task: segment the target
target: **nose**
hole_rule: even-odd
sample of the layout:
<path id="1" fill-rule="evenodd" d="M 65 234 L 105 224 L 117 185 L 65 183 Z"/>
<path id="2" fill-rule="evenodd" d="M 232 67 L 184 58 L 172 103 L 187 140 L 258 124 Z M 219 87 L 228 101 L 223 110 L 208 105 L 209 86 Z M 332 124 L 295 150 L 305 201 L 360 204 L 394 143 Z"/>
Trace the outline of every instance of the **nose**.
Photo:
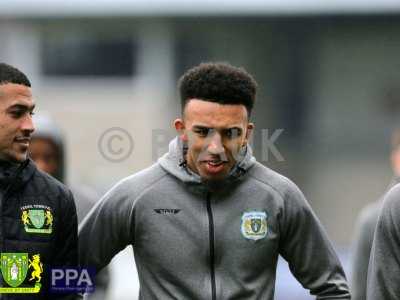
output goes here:
<path id="1" fill-rule="evenodd" d="M 30 134 L 35 130 L 32 118 L 32 115 L 28 113 L 24 119 L 23 120 L 21 125 L 21 129 L 24 133 L 28 133 Z"/>
<path id="2" fill-rule="evenodd" d="M 225 152 L 225 150 L 223 146 L 222 141 L 221 135 L 217 132 L 213 132 L 215 133 L 211 135 L 210 138 L 207 149 L 209 154 L 218 155 L 219 155 Z"/>

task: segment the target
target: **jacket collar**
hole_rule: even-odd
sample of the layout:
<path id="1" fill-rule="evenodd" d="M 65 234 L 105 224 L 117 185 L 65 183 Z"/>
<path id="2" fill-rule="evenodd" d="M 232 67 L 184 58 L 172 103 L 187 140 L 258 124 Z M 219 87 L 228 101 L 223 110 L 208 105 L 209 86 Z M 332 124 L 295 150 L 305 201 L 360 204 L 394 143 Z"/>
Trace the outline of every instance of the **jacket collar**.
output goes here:
<path id="1" fill-rule="evenodd" d="M 23 162 L 19 164 L 12 163 L 5 161 L 0 161 L 0 189 L 3 195 L 3 197 L 19 189 L 27 183 L 33 175 L 36 170 L 36 167 L 32 160 L 28 158 L 28 159 Z"/>

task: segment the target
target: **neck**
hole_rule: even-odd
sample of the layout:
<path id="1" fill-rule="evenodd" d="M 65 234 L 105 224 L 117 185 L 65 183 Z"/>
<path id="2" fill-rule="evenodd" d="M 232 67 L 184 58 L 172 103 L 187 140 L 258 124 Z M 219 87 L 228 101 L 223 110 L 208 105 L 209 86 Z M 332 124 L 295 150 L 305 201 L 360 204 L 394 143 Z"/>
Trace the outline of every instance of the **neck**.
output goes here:
<path id="1" fill-rule="evenodd" d="M 6 168 L 16 167 L 20 165 L 20 163 L 15 162 L 8 160 L 0 159 L 0 167 L 1 169 Z"/>

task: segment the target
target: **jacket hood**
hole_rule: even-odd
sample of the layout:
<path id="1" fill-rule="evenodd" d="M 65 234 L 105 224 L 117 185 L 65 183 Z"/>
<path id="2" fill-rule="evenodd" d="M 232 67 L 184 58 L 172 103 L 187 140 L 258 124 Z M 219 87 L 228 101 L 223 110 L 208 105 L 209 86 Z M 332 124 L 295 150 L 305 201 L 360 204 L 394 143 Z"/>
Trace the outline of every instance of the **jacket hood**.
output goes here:
<path id="1" fill-rule="evenodd" d="M 48 115 L 43 113 L 44 114 L 35 114 L 33 118 L 35 129 L 32 135 L 32 138 L 42 138 L 47 139 L 53 142 L 57 149 L 58 162 L 58 167 L 56 173 L 51 175 L 63 183 L 65 180 L 65 161 L 64 142 L 64 138 L 62 130 L 58 127 L 55 121 Z"/>
<path id="2" fill-rule="evenodd" d="M 186 146 L 179 137 L 177 137 L 171 141 L 169 145 L 169 151 L 157 160 L 163 169 L 186 184 L 200 188 L 207 188 L 205 183 L 198 174 L 195 173 L 188 168 L 184 154 Z M 218 185 L 226 187 L 237 181 L 242 179 L 247 172 L 254 164 L 256 160 L 252 154 L 251 147 L 248 145 L 242 149 L 238 156 L 238 160 L 236 164 L 232 169 L 226 179 L 218 183 Z"/>

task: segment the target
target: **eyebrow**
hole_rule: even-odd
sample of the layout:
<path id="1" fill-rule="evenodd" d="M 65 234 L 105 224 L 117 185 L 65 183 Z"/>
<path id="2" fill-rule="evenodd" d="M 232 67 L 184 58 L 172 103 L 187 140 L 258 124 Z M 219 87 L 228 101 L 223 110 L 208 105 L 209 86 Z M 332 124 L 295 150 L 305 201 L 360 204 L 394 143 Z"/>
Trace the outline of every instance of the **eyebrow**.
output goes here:
<path id="1" fill-rule="evenodd" d="M 215 129 L 215 128 L 202 125 L 195 125 L 191 128 L 196 129 Z M 220 130 L 225 130 L 223 131 L 235 129 L 238 130 L 242 130 L 242 128 L 237 126 L 233 126 L 233 127 L 224 128 L 220 128 Z M 217 129 L 218 131 L 218 128 Z"/>
<path id="2" fill-rule="evenodd" d="M 196 129 L 212 129 L 212 127 L 209 127 L 201 125 L 195 125 L 191 128 Z"/>
<path id="3" fill-rule="evenodd" d="M 33 111 L 36 105 L 34 104 L 31 106 L 26 105 L 22 104 L 15 104 L 7 108 L 7 111 L 15 109 L 17 109 L 25 111 Z"/>

